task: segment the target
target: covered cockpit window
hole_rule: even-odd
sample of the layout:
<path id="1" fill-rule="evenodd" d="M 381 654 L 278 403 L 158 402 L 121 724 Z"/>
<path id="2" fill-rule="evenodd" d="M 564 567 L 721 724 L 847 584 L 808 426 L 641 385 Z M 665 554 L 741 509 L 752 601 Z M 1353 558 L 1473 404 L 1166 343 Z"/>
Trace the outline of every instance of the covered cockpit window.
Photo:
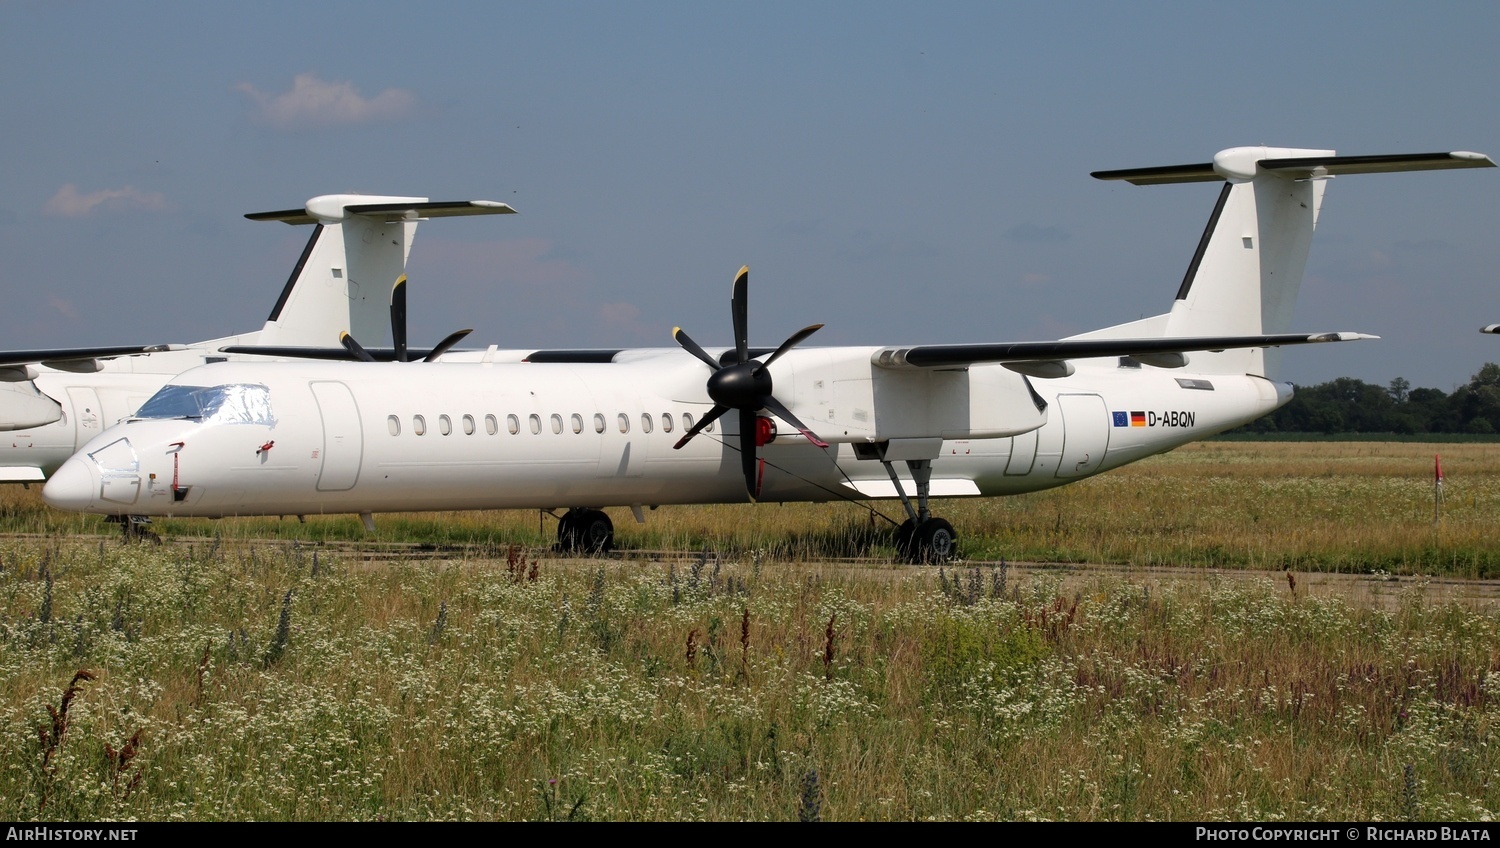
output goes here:
<path id="1" fill-rule="evenodd" d="M 228 384 L 210 387 L 177 385 L 164 386 L 142 406 L 132 419 L 181 419 L 200 420 L 206 423 L 229 423 L 275 425 L 267 387 L 259 384 Z"/>

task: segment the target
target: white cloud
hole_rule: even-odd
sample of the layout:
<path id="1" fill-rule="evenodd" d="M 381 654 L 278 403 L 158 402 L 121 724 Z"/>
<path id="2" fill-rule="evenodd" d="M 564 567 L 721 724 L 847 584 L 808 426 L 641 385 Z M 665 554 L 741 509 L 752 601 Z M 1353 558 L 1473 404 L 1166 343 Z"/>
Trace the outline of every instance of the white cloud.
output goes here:
<path id="1" fill-rule="evenodd" d="M 45 205 L 43 214 L 65 217 L 84 217 L 102 206 L 106 209 L 129 209 L 159 211 L 166 209 L 167 205 L 165 198 L 161 193 L 140 191 L 130 186 L 117 189 L 106 189 L 82 195 L 75 184 L 70 183 L 63 186 Z"/>
<path id="2" fill-rule="evenodd" d="M 256 119 L 279 128 L 318 128 L 398 119 L 412 113 L 416 103 L 415 95 L 408 90 L 396 88 L 387 89 L 371 99 L 363 97 L 351 82 L 326 82 L 310 72 L 296 76 L 291 90 L 278 95 L 264 94 L 249 83 L 241 83 L 236 88 L 251 98 L 256 107 Z"/>
<path id="3" fill-rule="evenodd" d="M 58 313 L 69 319 L 76 320 L 79 318 L 79 313 L 72 302 L 53 295 L 48 297 L 48 303 L 50 307 Z"/>

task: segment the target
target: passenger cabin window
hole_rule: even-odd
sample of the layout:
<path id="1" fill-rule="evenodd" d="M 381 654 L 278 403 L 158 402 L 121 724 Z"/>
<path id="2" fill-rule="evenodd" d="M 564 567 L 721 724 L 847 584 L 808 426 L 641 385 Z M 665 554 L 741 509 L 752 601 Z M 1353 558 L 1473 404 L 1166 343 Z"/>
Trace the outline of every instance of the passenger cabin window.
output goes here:
<path id="1" fill-rule="evenodd" d="M 491 414 L 487 414 L 485 417 L 485 424 L 487 435 L 496 435 L 498 431 L 498 423 L 495 415 Z"/>
<path id="2" fill-rule="evenodd" d="M 673 418 L 671 413 L 663 413 L 661 417 L 662 428 L 665 433 L 670 433 L 673 429 Z"/>
<path id="3" fill-rule="evenodd" d="M 551 426 L 553 434 L 561 434 L 563 431 L 563 421 L 560 414 L 553 413 L 550 417 Z"/>
<path id="4" fill-rule="evenodd" d="M 466 413 L 462 418 L 463 430 L 466 435 L 472 435 L 475 431 L 475 422 L 473 416 Z"/>
<path id="5" fill-rule="evenodd" d="M 452 428 L 451 421 L 448 415 L 443 414 L 438 417 L 439 430 L 442 435 L 446 436 L 451 434 Z"/>
<path id="6" fill-rule="evenodd" d="M 691 413 L 685 413 L 682 414 L 682 424 L 684 431 L 691 430 L 694 422 L 694 419 Z"/>
<path id="7" fill-rule="evenodd" d="M 641 426 L 643 433 L 651 433 L 653 428 L 652 416 L 648 413 L 642 413 L 641 420 Z"/>
<path id="8" fill-rule="evenodd" d="M 605 416 L 601 413 L 595 413 L 593 417 L 595 433 L 601 434 L 605 431 L 606 425 Z"/>
<path id="9" fill-rule="evenodd" d="M 416 435 L 420 436 L 425 435 L 426 429 L 426 422 L 424 416 L 420 415 L 415 415 L 413 418 L 413 430 Z"/>
<path id="10" fill-rule="evenodd" d="M 630 429 L 630 418 L 624 413 L 619 413 L 617 417 L 617 422 L 618 428 L 621 433 L 629 433 Z"/>
<path id="11" fill-rule="evenodd" d="M 132 418 L 137 419 L 179 419 L 200 420 L 207 423 L 258 424 L 274 426 L 276 421 L 271 408 L 267 386 L 259 384 L 226 384 L 211 387 L 176 385 L 166 385 L 149 399 Z"/>
<path id="12" fill-rule="evenodd" d="M 389 433 L 393 436 L 399 436 L 401 431 L 400 418 L 395 415 L 389 415 L 387 420 Z"/>
<path id="13" fill-rule="evenodd" d="M 512 435 L 518 434 L 520 430 L 519 421 L 518 417 L 514 414 L 507 414 L 507 426 L 508 432 Z"/>
<path id="14" fill-rule="evenodd" d="M 529 415 L 529 419 L 530 429 L 533 435 L 541 434 L 541 420 L 538 414 L 533 413 Z"/>

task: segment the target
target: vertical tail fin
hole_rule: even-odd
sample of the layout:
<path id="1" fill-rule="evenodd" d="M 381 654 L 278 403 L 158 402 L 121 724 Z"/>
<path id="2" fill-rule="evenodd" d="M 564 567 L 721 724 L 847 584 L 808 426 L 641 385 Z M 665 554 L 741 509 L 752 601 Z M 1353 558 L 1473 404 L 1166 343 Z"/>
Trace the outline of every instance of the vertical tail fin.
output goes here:
<path id="1" fill-rule="evenodd" d="M 351 195 L 328 195 L 312 198 L 302 209 L 246 214 L 250 220 L 280 221 L 293 225 L 316 224 L 310 239 L 262 330 L 240 339 L 244 344 L 325 347 L 336 346 L 341 333 L 348 332 L 361 339 L 376 340 L 387 337 L 391 325 L 389 295 L 393 282 L 404 273 L 417 223 L 424 218 L 514 213 L 509 205 L 491 201 L 431 201 L 423 197 Z"/>
<path id="2" fill-rule="evenodd" d="M 1220 151 L 1211 163 L 1093 173 L 1098 179 L 1122 179 L 1138 185 L 1216 181 L 1226 182 L 1161 331 L 1167 337 L 1274 334 L 1287 332 L 1302 280 L 1327 180 L 1336 175 L 1495 166 L 1486 156 L 1466 152 L 1339 157 L 1331 150 L 1243 147 Z M 1275 370 L 1279 350 L 1246 349 L 1192 355 L 1195 371 L 1267 375 Z"/>

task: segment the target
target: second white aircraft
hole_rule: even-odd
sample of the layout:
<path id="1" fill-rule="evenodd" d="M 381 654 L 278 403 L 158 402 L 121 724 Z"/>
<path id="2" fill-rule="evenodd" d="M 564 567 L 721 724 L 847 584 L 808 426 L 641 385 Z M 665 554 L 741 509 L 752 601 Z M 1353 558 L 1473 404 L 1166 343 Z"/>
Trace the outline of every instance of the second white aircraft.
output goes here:
<path id="1" fill-rule="evenodd" d="M 1351 332 L 1287 332 L 1327 179 L 1335 175 L 1494 166 L 1484 155 L 1466 152 L 1342 157 L 1327 149 L 1231 148 L 1200 164 L 1094 173 L 1139 184 L 1217 181 L 1225 184 L 1171 308 L 1161 315 L 1051 342 L 865 347 L 797 347 L 821 325 L 804 328 L 774 350 L 748 346 L 748 270 L 736 276 L 730 301 L 735 345 L 707 351 L 678 328 L 676 349 L 449 352 L 433 362 L 221 363 L 194 369 L 171 381 L 132 418 L 95 437 L 50 478 L 43 495 L 55 507 L 110 515 L 189 516 L 360 514 L 369 527 L 376 512 L 526 508 L 564 510 L 558 536 L 569 548 L 608 549 L 614 529 L 603 507 L 626 506 L 642 521 L 645 506 L 710 502 L 899 499 L 908 517 L 895 536 L 899 552 L 917 562 L 952 557 L 958 534 L 930 510 L 930 498 L 1009 495 L 1066 484 L 1249 422 L 1290 400 L 1291 384 L 1271 380 L 1271 347 L 1371 337 Z"/>

